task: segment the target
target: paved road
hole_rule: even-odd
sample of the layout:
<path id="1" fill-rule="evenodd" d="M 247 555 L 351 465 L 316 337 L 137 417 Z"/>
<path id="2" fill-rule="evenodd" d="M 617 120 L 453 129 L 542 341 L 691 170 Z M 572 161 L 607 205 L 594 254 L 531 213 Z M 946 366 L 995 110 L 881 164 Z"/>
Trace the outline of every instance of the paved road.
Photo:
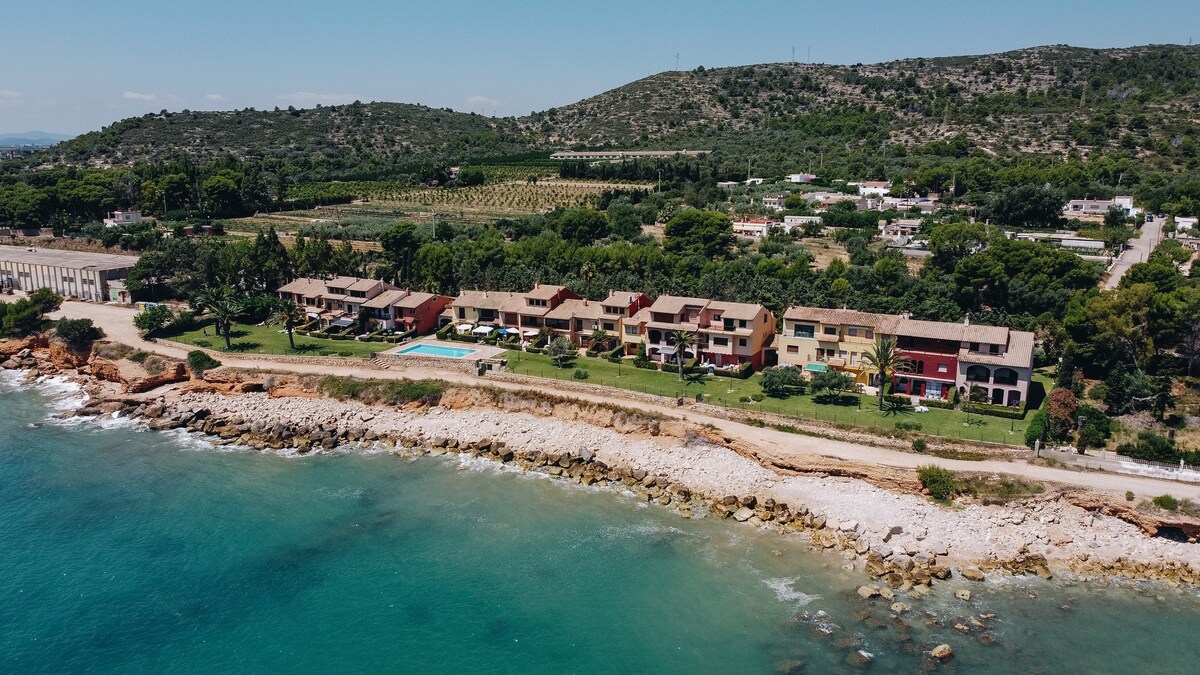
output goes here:
<path id="1" fill-rule="evenodd" d="M 630 399 L 627 406 L 715 427 L 724 435 L 743 439 L 758 448 L 765 457 L 783 460 L 799 465 L 810 463 L 817 455 L 826 466 L 830 460 L 908 470 L 932 462 L 928 456 L 847 442 L 786 433 L 767 428 L 761 428 L 668 405 L 657 405 Z M 1016 475 L 1030 480 L 1068 484 L 1120 495 L 1130 489 L 1140 496 L 1168 494 L 1200 501 L 1200 486 L 1155 479 L 1108 473 L 1072 471 L 1021 462 L 944 460 L 936 459 L 937 464 L 951 470 Z M 331 375 L 381 379 L 438 379 L 459 384 L 478 385 L 484 382 L 481 378 L 460 372 L 425 369 L 378 369 L 365 365 L 361 367 L 333 366 L 320 363 L 291 363 L 245 359 L 223 354 L 220 361 L 226 366 L 250 369 L 265 369 L 302 374 Z M 52 317 L 91 318 L 112 340 L 165 356 L 184 358 L 185 349 L 143 340 L 132 326 L 133 308 L 67 301 Z M 563 390 L 563 396 L 599 403 L 619 403 L 623 393 L 620 389 L 597 387 L 595 394 Z M 527 385 L 487 379 L 488 386 L 520 391 L 529 389 Z M 546 380 L 544 390 L 554 390 L 554 380 Z"/>
<path id="2" fill-rule="evenodd" d="M 1135 239 L 1130 241 L 1128 247 L 1120 256 L 1106 278 L 1102 283 L 1102 287 L 1107 291 L 1117 287 L 1122 277 L 1134 263 L 1145 262 L 1155 246 L 1162 241 L 1162 231 L 1165 224 L 1165 218 L 1154 218 L 1153 220 L 1142 225 L 1140 235 Z"/>

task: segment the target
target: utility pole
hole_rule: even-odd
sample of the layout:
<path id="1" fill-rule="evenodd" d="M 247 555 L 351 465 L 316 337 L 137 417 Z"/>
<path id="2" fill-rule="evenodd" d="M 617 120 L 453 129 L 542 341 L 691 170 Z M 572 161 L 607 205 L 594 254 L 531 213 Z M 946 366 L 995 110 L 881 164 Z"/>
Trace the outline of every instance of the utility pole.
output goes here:
<path id="1" fill-rule="evenodd" d="M 676 60 L 675 69 L 677 71 L 679 70 L 679 66 L 680 54 L 677 52 L 675 56 L 675 62 Z"/>
<path id="2" fill-rule="evenodd" d="M 793 44 L 791 48 L 791 62 L 794 66 L 795 62 L 795 45 Z"/>

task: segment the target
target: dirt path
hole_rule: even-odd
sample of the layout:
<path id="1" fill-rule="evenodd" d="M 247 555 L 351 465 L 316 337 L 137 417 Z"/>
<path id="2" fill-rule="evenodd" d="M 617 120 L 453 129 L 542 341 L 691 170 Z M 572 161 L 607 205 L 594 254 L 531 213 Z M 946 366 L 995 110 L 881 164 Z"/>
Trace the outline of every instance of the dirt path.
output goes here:
<path id="1" fill-rule="evenodd" d="M 727 436 L 741 439 L 759 448 L 764 456 L 802 465 L 819 456 L 823 461 L 840 460 L 848 463 L 910 470 L 932 462 L 954 471 L 987 472 L 1012 475 L 1032 480 L 1078 486 L 1123 496 L 1127 490 L 1141 497 L 1168 494 L 1200 501 L 1200 486 L 1120 474 L 1073 471 L 1019 462 L 948 460 L 841 441 L 791 434 L 680 409 L 672 406 L 651 404 L 638 400 L 621 401 L 621 390 L 611 389 L 599 394 L 556 390 L 553 380 L 546 380 L 542 389 L 567 397 L 598 403 L 619 403 L 627 406 L 714 427 Z M 502 389 L 527 390 L 527 385 L 486 379 L 458 372 L 427 369 L 377 369 L 365 364 L 361 367 L 333 366 L 321 363 L 296 363 L 246 359 L 231 355 L 221 355 L 224 366 L 247 369 L 265 369 L 303 374 L 382 379 L 437 379 L 464 385 L 486 385 Z M 89 318 L 104 329 L 109 339 L 165 356 L 185 359 L 187 350 L 143 340 L 132 325 L 135 310 L 125 307 L 67 301 L 52 317 Z"/>

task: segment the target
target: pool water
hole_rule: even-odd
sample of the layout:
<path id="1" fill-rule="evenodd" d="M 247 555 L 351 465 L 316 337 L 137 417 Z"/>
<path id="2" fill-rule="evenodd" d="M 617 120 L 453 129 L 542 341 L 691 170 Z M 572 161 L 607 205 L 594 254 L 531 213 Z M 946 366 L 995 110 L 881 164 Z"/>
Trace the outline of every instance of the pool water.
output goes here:
<path id="1" fill-rule="evenodd" d="M 479 351 L 473 349 L 448 347 L 436 345 L 423 344 L 419 344 L 404 349 L 396 353 L 403 355 L 411 355 L 434 356 L 448 358 L 463 358 Z"/>

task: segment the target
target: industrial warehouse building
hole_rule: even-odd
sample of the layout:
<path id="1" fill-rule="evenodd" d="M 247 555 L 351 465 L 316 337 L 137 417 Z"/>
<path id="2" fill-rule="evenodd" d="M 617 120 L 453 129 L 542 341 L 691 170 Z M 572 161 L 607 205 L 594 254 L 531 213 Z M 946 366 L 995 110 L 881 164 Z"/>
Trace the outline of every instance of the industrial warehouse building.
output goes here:
<path id="1" fill-rule="evenodd" d="M 129 302 L 129 296 L 123 281 L 139 257 L 86 252 L 6 246 L 0 246 L 0 291 L 14 289 L 28 292 L 42 288 L 49 288 L 66 297 L 75 297 L 87 300 Z"/>

